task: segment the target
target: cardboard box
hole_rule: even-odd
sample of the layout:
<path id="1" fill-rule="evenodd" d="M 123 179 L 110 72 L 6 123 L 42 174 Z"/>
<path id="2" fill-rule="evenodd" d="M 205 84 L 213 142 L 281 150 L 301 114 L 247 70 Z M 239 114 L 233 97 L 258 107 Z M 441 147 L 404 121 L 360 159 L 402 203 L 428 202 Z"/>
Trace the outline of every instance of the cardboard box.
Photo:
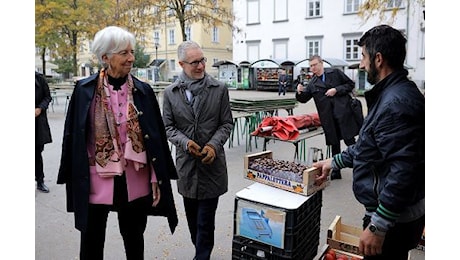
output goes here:
<path id="1" fill-rule="evenodd" d="M 327 232 L 327 243 L 331 248 L 358 255 L 359 255 L 359 238 L 363 231 L 362 228 L 346 225 L 341 222 L 341 216 L 336 216 L 332 223 L 330 225 Z"/>
<path id="2" fill-rule="evenodd" d="M 319 169 L 314 167 L 310 167 L 303 171 L 301 175 L 301 180 L 294 180 L 285 178 L 278 176 L 274 176 L 267 172 L 262 172 L 255 169 L 250 168 L 251 162 L 256 159 L 263 158 L 273 159 L 273 155 L 272 151 L 265 151 L 244 156 L 244 178 L 248 179 L 265 184 L 285 190 L 299 194 L 308 196 L 319 190 L 324 189 L 330 182 L 329 180 L 324 182 L 320 185 L 316 185 L 315 181 L 315 177 L 320 174 Z"/>

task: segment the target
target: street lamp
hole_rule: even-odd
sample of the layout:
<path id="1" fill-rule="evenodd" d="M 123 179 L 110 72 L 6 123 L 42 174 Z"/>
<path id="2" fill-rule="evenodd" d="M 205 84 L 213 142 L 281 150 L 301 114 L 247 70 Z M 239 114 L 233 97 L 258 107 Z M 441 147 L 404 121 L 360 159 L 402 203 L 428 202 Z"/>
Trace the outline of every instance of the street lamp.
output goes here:
<path id="1" fill-rule="evenodd" d="M 155 50 L 156 58 L 154 59 L 158 60 L 158 51 L 159 41 L 159 37 L 160 36 L 156 35 L 155 34 L 154 39 Z"/>
<path id="2" fill-rule="evenodd" d="M 159 39 L 159 35 L 157 34 L 156 33 L 154 37 L 155 53 L 155 58 L 154 75 L 154 82 L 156 82 L 158 77 L 159 77 L 159 68 L 157 64 L 158 64 L 158 53 Z"/>

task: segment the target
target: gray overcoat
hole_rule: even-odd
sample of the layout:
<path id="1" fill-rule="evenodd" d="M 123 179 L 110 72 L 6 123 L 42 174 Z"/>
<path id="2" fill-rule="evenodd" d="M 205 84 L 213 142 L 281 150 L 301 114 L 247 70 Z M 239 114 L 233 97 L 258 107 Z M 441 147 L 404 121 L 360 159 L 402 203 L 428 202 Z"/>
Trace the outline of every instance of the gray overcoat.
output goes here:
<path id="1" fill-rule="evenodd" d="M 194 112 L 187 100 L 183 90 L 183 85 L 179 79 L 164 90 L 163 113 L 163 120 L 169 141 L 176 146 L 176 167 L 179 178 L 177 182 L 178 191 L 183 197 L 198 199 L 204 199 L 215 198 L 227 192 L 228 188 L 228 178 L 226 160 L 224 149 L 224 145 L 228 139 L 233 127 L 233 121 L 229 99 L 229 93 L 225 84 L 207 75 L 204 90 L 199 94 L 200 102 Z M 203 164 L 200 159 L 194 158 L 187 150 L 186 143 L 192 139 L 203 148 L 208 143 L 215 147 L 216 151 L 216 157 L 212 164 Z"/>

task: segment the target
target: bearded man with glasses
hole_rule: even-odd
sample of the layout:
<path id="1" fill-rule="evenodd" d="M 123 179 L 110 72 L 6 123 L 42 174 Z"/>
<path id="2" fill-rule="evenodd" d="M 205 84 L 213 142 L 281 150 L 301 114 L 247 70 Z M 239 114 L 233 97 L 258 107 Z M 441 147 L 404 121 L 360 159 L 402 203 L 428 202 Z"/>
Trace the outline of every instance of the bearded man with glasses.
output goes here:
<path id="1" fill-rule="evenodd" d="M 215 218 L 219 197 L 228 191 L 228 177 L 224 146 L 229 137 L 233 127 L 233 120 L 231 112 L 228 89 L 224 83 L 213 78 L 205 70 L 207 60 L 204 56 L 201 47 L 193 41 L 185 41 L 178 46 L 178 56 L 179 64 L 183 70 L 176 81 L 164 90 L 163 119 L 169 141 L 176 146 L 176 167 L 179 178 L 177 182 L 178 192 L 182 195 L 189 229 L 195 249 L 194 259 L 203 260 L 210 259 L 214 243 Z"/>

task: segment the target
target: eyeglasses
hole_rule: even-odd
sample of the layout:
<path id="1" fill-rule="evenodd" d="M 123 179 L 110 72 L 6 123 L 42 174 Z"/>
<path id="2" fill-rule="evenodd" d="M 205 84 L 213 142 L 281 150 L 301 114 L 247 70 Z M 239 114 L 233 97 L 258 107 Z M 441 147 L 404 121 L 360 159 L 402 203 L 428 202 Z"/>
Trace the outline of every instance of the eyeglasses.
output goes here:
<path id="1" fill-rule="evenodd" d="M 192 66 L 193 67 L 197 67 L 200 63 L 204 65 L 207 61 L 207 59 L 208 58 L 204 57 L 202 59 L 195 61 L 191 62 L 183 61 L 183 62 Z"/>

